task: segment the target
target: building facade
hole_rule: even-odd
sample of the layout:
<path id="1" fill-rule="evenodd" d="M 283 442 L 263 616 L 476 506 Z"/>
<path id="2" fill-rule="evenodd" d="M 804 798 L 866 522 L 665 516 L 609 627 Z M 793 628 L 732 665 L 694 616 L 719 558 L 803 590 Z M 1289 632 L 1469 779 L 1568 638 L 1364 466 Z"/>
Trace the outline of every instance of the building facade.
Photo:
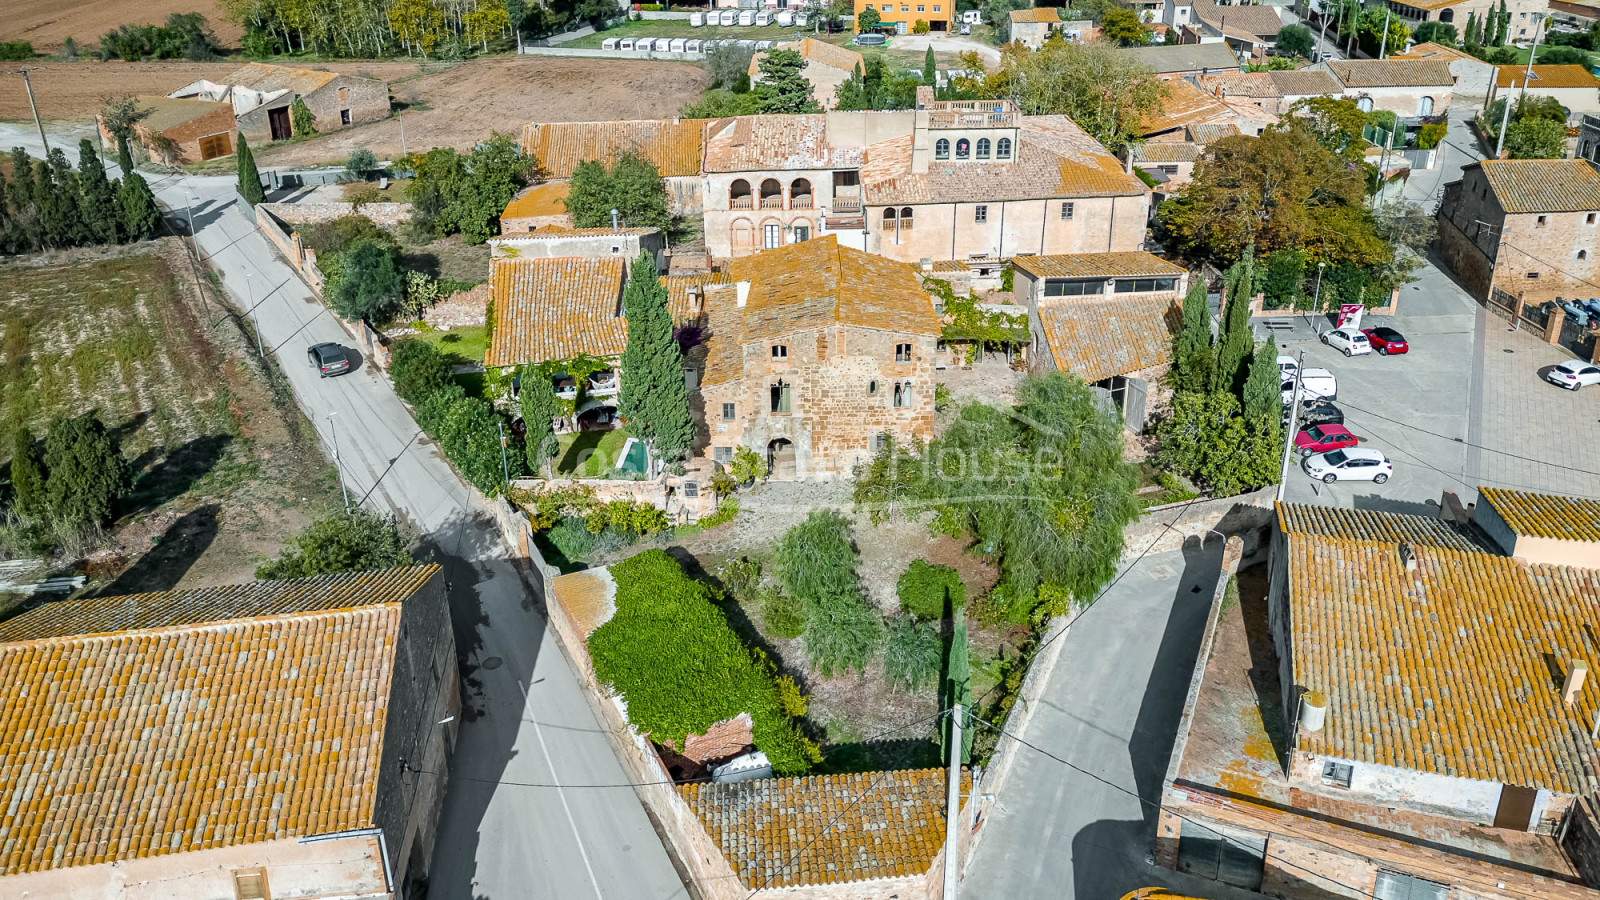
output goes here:
<path id="1" fill-rule="evenodd" d="M 931 32 L 950 32 L 950 24 L 958 14 L 954 0 L 854 0 L 854 18 L 858 20 L 861 13 L 870 8 L 878 11 L 882 25 L 894 27 L 902 33 L 910 33 L 919 21 L 927 23 Z"/>
<path id="2" fill-rule="evenodd" d="M 239 133 L 258 143 L 288 139 L 294 135 L 291 108 L 297 99 L 302 101 L 313 117 L 313 124 L 317 131 L 324 132 L 388 118 L 390 107 L 387 83 L 373 78 L 253 62 L 233 72 L 221 82 L 198 80 L 170 94 L 171 98 L 187 98 L 229 103 L 233 107 Z"/>
<path id="3" fill-rule="evenodd" d="M 1463 167 L 1461 180 L 1446 184 L 1437 216 L 1440 253 L 1473 297 L 1487 300 L 1492 289 L 1533 304 L 1558 297 L 1589 296 L 1600 277 L 1600 171 L 1586 160 L 1486 160 Z"/>
<path id="4" fill-rule="evenodd" d="M 232 155 L 237 139 L 237 130 L 231 106 L 225 103 L 192 99 L 174 99 L 166 97 L 138 96 L 137 101 L 141 108 L 150 110 L 150 115 L 133 126 L 136 137 L 153 158 L 169 164 L 179 164 Z M 103 147 L 115 148 L 116 140 L 97 114 L 96 119 Z"/>
<path id="5" fill-rule="evenodd" d="M 1455 80 L 1449 62 L 1442 59 L 1385 59 L 1381 60 L 1340 60 L 1323 63 L 1342 88 L 1342 97 L 1355 101 L 1363 113 L 1378 110 L 1393 112 L 1402 119 L 1445 115 L 1449 111 Z"/>
<path id="6" fill-rule="evenodd" d="M 1500 4 L 1490 0 L 1388 0 L 1386 7 L 1415 31 L 1416 24 L 1426 21 L 1436 21 L 1454 24 L 1459 32 L 1464 32 L 1469 15 L 1481 23 L 1491 10 L 1498 11 Z M 1505 6 L 1511 17 L 1506 40 L 1519 43 L 1533 40 L 1536 23 L 1550 11 L 1549 0 L 1506 0 Z"/>
<path id="7" fill-rule="evenodd" d="M 1554 99 L 1566 110 L 1569 127 L 1576 127 L 1584 115 L 1600 114 L 1600 81 L 1582 65 L 1536 65 L 1531 67 L 1531 77 L 1527 66 L 1501 66 L 1496 68 L 1495 79 L 1489 95 L 1489 104 L 1507 96 L 1519 99 L 1525 95 L 1531 97 L 1546 97 Z"/>

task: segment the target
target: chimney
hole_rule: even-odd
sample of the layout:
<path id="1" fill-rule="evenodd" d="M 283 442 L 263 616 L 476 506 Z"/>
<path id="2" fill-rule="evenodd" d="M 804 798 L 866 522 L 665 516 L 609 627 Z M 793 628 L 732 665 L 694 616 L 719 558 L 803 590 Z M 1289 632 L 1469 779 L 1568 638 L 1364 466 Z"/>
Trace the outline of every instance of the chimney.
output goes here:
<path id="1" fill-rule="evenodd" d="M 736 306 L 743 309 L 746 306 L 751 285 L 750 281 L 740 281 L 735 284 L 736 294 Z"/>
<path id="2" fill-rule="evenodd" d="M 1416 573 L 1418 565 L 1413 546 L 1408 542 L 1402 541 L 1399 545 L 1398 550 L 1401 561 L 1408 573 Z"/>
<path id="3" fill-rule="evenodd" d="M 698 315 L 703 311 L 703 301 L 701 295 L 700 288 L 696 285 L 690 285 L 686 291 L 691 314 Z"/>
<path id="4" fill-rule="evenodd" d="M 933 263 L 931 258 L 920 258 L 920 268 L 922 272 L 929 273 L 933 272 Z"/>
<path id="5" fill-rule="evenodd" d="M 1568 672 L 1563 690 L 1563 700 L 1566 706 L 1572 706 L 1584 685 L 1587 673 L 1587 663 L 1581 660 L 1572 660 Z"/>

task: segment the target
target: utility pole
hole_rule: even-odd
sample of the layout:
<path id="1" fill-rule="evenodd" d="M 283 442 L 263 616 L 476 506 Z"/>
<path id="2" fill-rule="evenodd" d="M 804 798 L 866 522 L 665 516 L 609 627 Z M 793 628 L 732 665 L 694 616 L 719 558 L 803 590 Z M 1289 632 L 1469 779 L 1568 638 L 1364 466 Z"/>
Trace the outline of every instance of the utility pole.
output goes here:
<path id="1" fill-rule="evenodd" d="M 38 113 L 33 92 L 31 88 L 31 81 L 28 73 L 38 67 L 26 67 L 16 71 L 16 74 L 20 74 L 24 79 L 26 91 L 33 117 L 41 139 L 45 156 L 49 155 L 50 147 Z"/>
<path id="2" fill-rule="evenodd" d="M 1316 61 L 1320 61 L 1326 57 L 1324 50 L 1326 30 L 1328 25 L 1329 19 L 1326 14 L 1326 9 L 1320 16 L 1322 21 L 1321 26 L 1321 30 L 1318 39 L 1317 45 L 1314 49 L 1314 56 Z"/>
<path id="3" fill-rule="evenodd" d="M 959 821 L 961 778 L 961 760 L 963 741 L 962 730 L 963 708 L 958 702 L 951 710 L 949 775 L 947 788 L 945 858 L 943 893 L 943 900 L 956 900 L 959 869 L 959 854 L 958 849 L 960 832 Z"/>
<path id="4" fill-rule="evenodd" d="M 334 459 L 339 480 L 346 514 L 350 513 L 349 499 L 343 472 L 342 461 L 339 451 L 334 417 L 337 412 L 330 412 L 327 417 L 330 424 L 330 432 L 332 439 Z"/>
<path id="5" fill-rule="evenodd" d="M 1525 69 L 1523 87 L 1518 99 L 1525 98 L 1527 88 L 1532 76 L 1531 71 L 1537 51 L 1541 34 L 1539 13 L 1533 13 L 1535 34 L 1528 63 Z"/>
<path id="6" fill-rule="evenodd" d="M 403 119 L 403 110 L 397 111 L 397 119 L 399 123 L 400 133 L 400 137 L 402 145 L 402 157 L 408 155 L 406 147 Z"/>
<path id="7" fill-rule="evenodd" d="M 1280 475 L 1280 480 L 1276 494 L 1276 502 L 1283 502 L 1286 484 L 1294 443 L 1294 436 L 1296 428 L 1301 395 L 1301 382 L 1304 365 L 1304 350 L 1299 355 L 1294 385 L 1288 426 L 1285 430 L 1285 444 Z"/>
<path id="8" fill-rule="evenodd" d="M 1387 39 L 1392 15 L 1392 10 L 1386 6 L 1386 12 L 1383 35 L 1380 45 L 1380 50 L 1379 61 L 1385 58 Z"/>
<path id="9" fill-rule="evenodd" d="M 1505 108 L 1497 139 L 1494 159 L 1500 160 L 1504 145 L 1506 132 L 1513 103 L 1508 91 L 1505 97 Z M 1525 80 L 1523 87 L 1525 92 L 1526 86 Z M 1515 88 L 1514 82 L 1510 87 Z"/>

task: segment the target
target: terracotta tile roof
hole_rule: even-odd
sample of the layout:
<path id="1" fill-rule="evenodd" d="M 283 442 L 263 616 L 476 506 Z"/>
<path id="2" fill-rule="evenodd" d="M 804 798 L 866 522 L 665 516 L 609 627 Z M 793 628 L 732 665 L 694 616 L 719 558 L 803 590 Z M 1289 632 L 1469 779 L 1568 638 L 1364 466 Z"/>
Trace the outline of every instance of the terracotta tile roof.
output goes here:
<path id="1" fill-rule="evenodd" d="M 958 260 L 936 260 L 932 262 L 932 271 L 936 273 L 949 273 L 970 272 L 971 268 L 966 262 Z"/>
<path id="2" fill-rule="evenodd" d="M 1220 6 L 1211 0 L 1193 0 L 1192 9 L 1195 18 L 1213 27 L 1231 34 L 1240 33 L 1244 35 L 1272 38 L 1282 29 L 1282 21 L 1274 7 L 1263 5 L 1238 5 Z"/>
<path id="3" fill-rule="evenodd" d="M 1409 50 L 1402 53 L 1389 53 L 1389 59 L 1442 59 L 1450 62 L 1459 61 L 1471 62 L 1483 65 L 1489 65 L 1481 60 L 1457 49 L 1433 42 L 1426 42 L 1412 46 Z"/>
<path id="4" fill-rule="evenodd" d="M 1149 193 L 1143 182 L 1124 172 L 1121 163 L 1065 116 L 1048 115 L 1023 118 L 1013 162 L 968 162 L 934 161 L 926 174 L 911 172 L 912 136 L 904 136 L 869 145 L 860 173 L 866 205 L 891 205 L 1136 195 Z"/>
<path id="5" fill-rule="evenodd" d="M 796 50 L 805 60 L 841 70 L 847 73 L 853 73 L 858 65 L 864 65 L 864 59 L 858 52 L 823 41 L 808 37 L 797 41 L 792 41 L 776 45 L 771 49 L 778 50 Z M 758 77 L 760 63 L 767 51 L 761 51 L 752 56 L 747 72 L 752 79 Z"/>
<path id="6" fill-rule="evenodd" d="M 735 287 L 730 284 L 709 287 L 706 298 L 705 339 L 696 352 L 704 352 L 704 369 L 701 381 L 702 385 L 710 386 L 733 383 L 743 377 L 743 347 L 742 332 L 743 310 L 737 307 Z"/>
<path id="7" fill-rule="evenodd" d="M 1237 136 L 1243 133 L 1236 124 L 1202 123 L 1186 125 L 1187 135 L 1191 141 L 1202 146 L 1207 145 L 1224 137 Z"/>
<path id="8" fill-rule="evenodd" d="M 673 321 L 680 324 L 690 321 L 702 313 L 704 305 L 703 294 L 706 285 L 729 283 L 730 277 L 727 273 L 717 273 L 673 275 L 664 276 L 660 279 L 669 291 L 669 307 Z M 701 292 L 700 312 L 695 311 L 690 301 L 690 292 L 691 288 Z"/>
<path id="9" fill-rule="evenodd" d="M 1507 213 L 1600 211 L 1600 173 L 1582 159 L 1529 160 L 1487 160 L 1477 163 L 1501 206 Z"/>
<path id="10" fill-rule="evenodd" d="M 1038 315 L 1052 356 L 1058 369 L 1075 373 L 1089 383 L 1166 363 L 1170 360 L 1172 340 L 1181 325 L 1181 307 L 1174 296 L 1109 297 L 1055 298 L 1040 304 Z"/>
<path id="11" fill-rule="evenodd" d="M 0 644 L 6 643 L 196 625 L 226 619 L 239 619 L 358 608 L 398 602 L 423 587 L 438 567 L 420 566 L 349 575 L 345 574 L 284 581 L 263 581 L 206 588 L 95 598 L 44 605 L 0 623 Z"/>
<path id="12" fill-rule="evenodd" d="M 1154 69 L 1157 74 L 1166 74 L 1239 68 L 1239 60 L 1232 50 L 1223 42 L 1212 43 L 1177 45 L 1158 45 L 1146 47 L 1120 49 L 1118 52 Z"/>
<path id="13" fill-rule="evenodd" d="M 1167 93 L 1160 103 L 1160 109 L 1140 126 L 1141 135 L 1148 136 L 1200 123 L 1232 119 L 1232 112 L 1208 91 L 1204 91 L 1185 80 L 1166 82 Z"/>
<path id="14" fill-rule="evenodd" d="M 1011 10 L 1009 14 L 1010 21 L 1015 24 L 1028 23 L 1034 23 L 1043 24 L 1060 22 L 1062 19 L 1057 8 L 1053 7 L 1035 7 L 1035 8 Z"/>
<path id="15" fill-rule="evenodd" d="M 1600 501 L 1583 498 L 1543 494 L 1496 488 L 1480 488 L 1480 501 L 1488 503 L 1516 535 L 1586 542 L 1600 541 Z"/>
<path id="16" fill-rule="evenodd" d="M 338 77 L 338 73 L 263 63 L 250 63 L 231 73 L 222 83 L 246 87 L 255 90 L 269 92 L 284 89 L 291 90 L 300 95 L 308 95 Z"/>
<path id="17" fill-rule="evenodd" d="M 1295 684 L 1323 693 L 1329 704 L 1323 731 L 1297 737 L 1297 749 L 1335 757 L 1463 778 L 1574 793 L 1594 791 L 1591 773 L 1600 763 L 1588 732 L 1600 707 L 1600 686 L 1589 680 L 1570 709 L 1562 702 L 1560 678 L 1574 659 L 1600 664 L 1600 650 L 1588 636 L 1600 628 L 1600 570 L 1524 563 L 1490 553 L 1414 545 L 1415 571 L 1408 571 L 1395 542 L 1288 534 L 1288 617 Z"/>
<path id="18" fill-rule="evenodd" d="M 1040 255 L 1020 255 L 1013 258 L 1014 268 L 1036 277 L 1061 277 L 1076 278 L 1134 276 L 1182 276 L 1186 269 L 1145 251 L 1127 251 L 1100 253 Z"/>
<path id="19" fill-rule="evenodd" d="M 553 596 L 580 633 L 579 638 L 584 639 L 615 615 L 616 584 L 608 568 L 602 566 L 559 576 L 551 581 Z"/>
<path id="20" fill-rule="evenodd" d="M 1266 73 L 1278 88 L 1281 96 L 1290 97 L 1338 94 L 1342 89 L 1338 82 L 1325 71 L 1306 69 L 1293 71 L 1278 71 Z"/>
<path id="21" fill-rule="evenodd" d="M 1278 98 L 1338 94 L 1343 90 L 1339 82 L 1326 72 L 1319 70 L 1298 70 L 1231 74 L 1200 77 L 1200 87 L 1212 94 L 1219 90 L 1225 91 L 1226 95 L 1256 98 Z"/>
<path id="22" fill-rule="evenodd" d="M 530 217 L 564 216 L 567 212 L 565 203 L 570 187 L 569 181 L 553 181 L 534 186 L 512 200 L 501 214 L 501 219 L 510 219 Z"/>
<path id="23" fill-rule="evenodd" d="M 1583 66 L 1575 65 L 1533 65 L 1532 70 L 1532 79 L 1529 83 L 1529 89 L 1548 88 L 1600 88 L 1600 81 Z M 1527 66 L 1498 66 L 1496 70 L 1496 85 L 1501 88 L 1508 88 L 1514 85 L 1521 87 Z"/>
<path id="24" fill-rule="evenodd" d="M 7 699 L 0 706 L 0 794 L 8 809 L 0 833 L 0 876 L 371 827 L 403 594 L 391 585 L 384 601 L 354 608 L 304 604 L 297 583 L 274 582 L 240 593 L 240 617 L 231 616 L 220 601 L 207 601 L 212 621 L 199 621 L 200 612 L 171 607 L 184 592 L 170 592 L 172 603 L 153 601 L 152 626 L 103 634 L 14 640 L 0 645 L 0 681 Z M 110 598 L 77 613 L 57 608 L 49 616 L 95 628 L 92 612 L 122 598 Z M 425 582 L 440 570 L 430 565 L 390 575 L 395 584 Z M 372 575 L 338 576 L 357 588 L 370 584 Z M 275 591 L 286 595 L 278 609 L 268 599 Z"/>
<path id="25" fill-rule="evenodd" d="M 1201 155 L 1201 148 L 1192 143 L 1184 142 L 1156 142 L 1134 145 L 1132 149 L 1134 162 L 1159 163 L 1178 163 L 1195 161 Z"/>
<path id="26" fill-rule="evenodd" d="M 521 149 L 535 157 L 545 177 L 556 179 L 569 178 L 580 162 L 597 159 L 609 166 L 623 153 L 630 150 L 652 163 L 663 177 L 700 175 L 705 120 L 675 120 L 658 120 L 550 123 L 524 125 Z"/>
<path id="27" fill-rule="evenodd" d="M 233 111 L 231 103 L 150 95 L 139 95 L 136 99 L 140 107 L 150 109 L 150 115 L 137 124 L 140 128 L 159 133 L 221 110 Z"/>
<path id="28" fill-rule="evenodd" d="M 595 228 L 568 228 L 554 225 L 543 227 L 533 232 L 521 233 L 514 233 L 490 239 L 493 244 L 517 243 L 521 241 L 576 237 L 590 237 L 610 235 L 644 235 L 654 233 L 658 229 L 645 227 L 629 227 L 613 229 L 607 227 Z"/>
<path id="29" fill-rule="evenodd" d="M 1311 535 L 1342 539 L 1399 543 L 1403 541 L 1418 545 L 1465 551 L 1486 549 L 1470 528 L 1430 517 L 1415 515 L 1404 515 L 1365 510 L 1283 503 L 1279 503 L 1276 510 L 1279 529 L 1288 534 Z"/>
<path id="30" fill-rule="evenodd" d="M 939 334 L 941 326 L 913 265 L 839 245 L 835 236 L 830 235 L 733 260 L 730 280 L 751 282 L 743 317 L 742 338 L 745 342 L 763 340 L 806 329 L 840 324 L 922 335 Z"/>
<path id="31" fill-rule="evenodd" d="M 583 354 L 601 357 L 619 356 L 625 347 L 626 327 L 620 310 L 627 261 L 620 257 L 592 258 L 542 258 L 496 259 L 491 261 L 490 284 L 496 324 L 484 364 L 490 367 L 516 366 L 529 362 L 565 359 Z"/>
<path id="32" fill-rule="evenodd" d="M 1333 60 L 1326 63 L 1327 67 L 1345 87 L 1416 87 L 1453 86 L 1454 80 L 1447 61 L 1438 59 L 1422 60 L 1396 59 L 1378 60 Z"/>
<path id="33" fill-rule="evenodd" d="M 705 171 L 710 172 L 728 172 L 838 168 L 854 168 L 860 165 L 863 150 L 858 147 L 833 147 L 827 140 L 826 114 L 743 116 L 712 122 L 706 126 Z"/>
<path id="34" fill-rule="evenodd" d="M 923 875 L 944 843 L 946 774 L 940 768 L 752 780 L 732 783 L 679 784 L 676 790 L 694 811 L 703 827 L 745 886 L 777 888 Z M 970 773 L 962 772 L 963 791 L 971 785 Z"/>
<path id="35" fill-rule="evenodd" d="M 1268 72 L 1256 72 L 1206 76 L 1198 77 L 1199 87 L 1209 94 L 1214 96 L 1220 93 L 1229 97 L 1272 98 L 1282 97 L 1282 92 L 1269 76 Z"/>

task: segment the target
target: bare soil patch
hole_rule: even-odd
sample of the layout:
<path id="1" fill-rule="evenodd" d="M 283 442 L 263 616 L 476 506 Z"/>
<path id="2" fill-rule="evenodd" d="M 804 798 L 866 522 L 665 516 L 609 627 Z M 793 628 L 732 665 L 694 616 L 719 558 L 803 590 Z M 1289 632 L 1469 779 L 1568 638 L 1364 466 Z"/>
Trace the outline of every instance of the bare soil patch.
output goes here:
<path id="1" fill-rule="evenodd" d="M 215 290 L 201 300 L 181 240 L 169 238 L 146 244 L 44 255 L 0 266 L 0 320 L 6 333 L 5 384 L 0 386 L 0 442 L 9 449 L 14 429 L 27 425 L 41 438 L 50 418 L 98 409 L 132 464 L 135 480 L 122 515 L 102 545 L 76 568 L 91 578 L 87 590 L 118 594 L 250 580 L 256 564 L 279 553 L 285 537 L 336 507 L 338 486 L 310 425 L 296 408 L 281 373 L 258 359 L 232 316 L 219 309 Z"/>
<path id="2" fill-rule="evenodd" d="M 97 46 L 100 35 L 125 24 L 162 24 L 171 13 L 199 12 L 205 16 L 223 46 L 237 46 L 242 36 L 242 29 L 227 20 L 218 0 L 142 0 L 138 4 L 122 0 L 79 0 L 72 2 L 57 0 L 7 0 L 5 16 L 0 16 L 0 40 L 29 40 L 40 52 L 57 51 L 67 37 L 72 37 L 84 49 Z"/>

